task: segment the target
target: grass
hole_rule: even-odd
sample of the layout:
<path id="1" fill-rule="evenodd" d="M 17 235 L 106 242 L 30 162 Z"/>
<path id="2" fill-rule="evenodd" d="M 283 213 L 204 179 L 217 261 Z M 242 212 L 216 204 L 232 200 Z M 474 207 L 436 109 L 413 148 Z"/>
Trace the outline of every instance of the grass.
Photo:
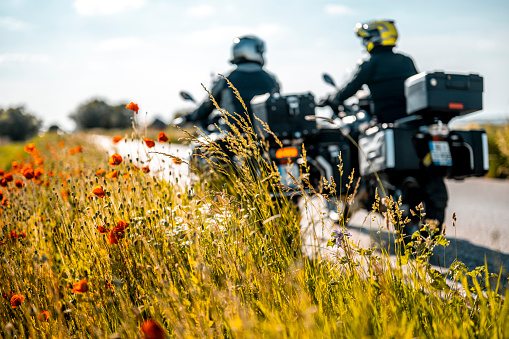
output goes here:
<path id="1" fill-rule="evenodd" d="M 317 254 L 309 258 L 303 255 L 300 234 L 300 214 L 286 198 L 272 199 L 271 193 L 279 190 L 277 172 L 264 160 L 259 141 L 249 129 L 243 136 L 235 129 L 226 135 L 228 151 L 237 156 L 237 162 L 231 164 L 220 144 L 202 143 L 206 171 L 198 173 L 198 180 L 191 186 L 160 180 L 133 167 L 133 159 L 124 158 L 120 165 L 110 166 L 104 152 L 87 142 L 86 135 L 48 136 L 33 140 L 37 151 L 25 152 L 17 162 L 44 168 L 42 176 L 28 180 L 22 173 L 22 164 L 13 170 L 14 181 L 0 188 L 3 198 L 0 213 L 0 291 L 4 298 L 0 302 L 0 332 L 4 337 L 79 338 L 149 337 L 159 329 L 169 337 L 267 337 L 272 338 L 372 337 L 389 338 L 400 337 L 507 338 L 509 331 L 508 305 L 490 284 L 490 274 L 482 267 L 471 270 L 456 261 L 445 275 L 432 269 L 427 260 L 434 247 L 448 245 L 444 237 L 422 239 L 418 237 L 404 252 L 397 232 L 393 233 L 399 259 L 395 263 L 384 250 L 358 248 L 347 237 L 330 239 L 334 261 Z M 386 215 L 392 225 L 404 225 L 398 203 L 389 200 Z M 118 170 L 116 179 L 97 174 L 98 169 Z M 241 118 L 223 112 L 229 121 Z M 23 181 L 23 188 L 14 187 L 15 180 Z M 134 132 L 132 139 L 141 139 Z M 142 152 L 151 151 L 142 145 Z M 102 196 L 96 186 L 106 193 Z"/>

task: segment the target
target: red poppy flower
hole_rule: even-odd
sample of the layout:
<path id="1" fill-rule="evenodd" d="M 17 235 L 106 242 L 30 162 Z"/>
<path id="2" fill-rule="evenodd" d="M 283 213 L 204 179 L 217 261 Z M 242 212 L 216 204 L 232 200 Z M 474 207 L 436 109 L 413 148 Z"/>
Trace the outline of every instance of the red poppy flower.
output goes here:
<path id="1" fill-rule="evenodd" d="M 19 180 L 16 180 L 15 182 L 15 186 L 18 188 L 22 188 L 23 186 L 23 181 Z"/>
<path id="2" fill-rule="evenodd" d="M 38 167 L 34 169 L 34 177 L 37 178 L 38 178 L 44 173 L 44 169 L 39 167 Z"/>
<path id="3" fill-rule="evenodd" d="M 21 305 L 25 298 L 23 295 L 15 294 L 11 296 L 10 303 L 13 308 L 15 308 Z"/>
<path id="4" fill-rule="evenodd" d="M 19 169 L 20 167 L 20 166 L 17 161 L 13 161 L 12 163 L 12 167 L 11 165 L 13 171 L 15 171 Z"/>
<path id="5" fill-rule="evenodd" d="M 70 148 L 69 151 L 69 155 L 74 155 L 76 152 L 77 151 L 73 148 Z"/>
<path id="6" fill-rule="evenodd" d="M 155 146 L 155 143 L 152 139 L 148 138 L 144 138 L 144 141 L 148 148 L 151 148 Z"/>
<path id="7" fill-rule="evenodd" d="M 109 232 L 107 242 L 110 245 L 114 244 L 118 244 L 118 240 L 124 238 L 125 230 L 123 227 L 120 227 L 116 226 Z"/>
<path id="8" fill-rule="evenodd" d="M 127 106 L 126 104 L 126 108 L 135 112 L 136 112 L 137 115 L 139 110 L 138 104 L 136 104 L 132 102 L 130 102 Z"/>
<path id="9" fill-rule="evenodd" d="M 34 151 L 35 147 L 35 144 L 33 143 L 28 143 L 28 144 L 24 146 L 24 148 L 25 152 L 30 154 Z"/>
<path id="10" fill-rule="evenodd" d="M 3 193 L 4 192 L 0 191 L 0 200 L 4 199 L 3 198 Z"/>
<path id="11" fill-rule="evenodd" d="M 99 198 L 103 198 L 105 197 L 105 193 L 101 186 L 98 185 L 93 188 L 92 193 L 99 197 Z"/>
<path id="12" fill-rule="evenodd" d="M 105 226 L 99 225 L 98 227 L 97 225 L 97 230 L 102 234 L 108 233 L 109 231 Z"/>
<path id="13" fill-rule="evenodd" d="M 119 229 L 123 230 L 127 228 L 128 227 L 128 223 L 123 220 L 119 220 L 116 227 Z"/>
<path id="14" fill-rule="evenodd" d="M 159 131 L 158 137 L 158 141 L 162 143 L 167 142 L 169 139 L 166 134 L 162 131 L 160 133 Z"/>
<path id="15" fill-rule="evenodd" d="M 0 169 L 0 176 L 3 176 L 5 172 L 4 171 L 3 169 Z"/>
<path id="16" fill-rule="evenodd" d="M 142 171 L 145 173 L 149 173 L 150 171 L 150 169 L 148 165 L 143 167 L 142 166 Z"/>
<path id="17" fill-rule="evenodd" d="M 116 144 L 124 138 L 120 136 L 114 136 L 113 139 L 113 143 Z"/>
<path id="18" fill-rule="evenodd" d="M 73 287 L 71 291 L 71 293 L 77 293 L 75 294 L 83 293 L 87 292 L 89 290 L 88 285 L 86 279 L 83 279 L 73 285 Z"/>
<path id="19" fill-rule="evenodd" d="M 121 162 L 122 164 L 122 156 L 117 153 L 115 153 L 110 157 L 108 162 L 110 166 L 115 166 L 120 164 Z"/>
<path id="20" fill-rule="evenodd" d="M 40 157 L 36 157 L 34 162 L 36 166 L 42 165 L 44 163 L 44 159 Z"/>
<path id="21" fill-rule="evenodd" d="M 58 142 L 58 144 L 59 148 L 63 148 L 64 147 L 64 143 L 62 140 Z"/>
<path id="22" fill-rule="evenodd" d="M 107 171 L 103 169 L 99 169 L 96 171 L 96 175 L 99 176 L 103 176 L 106 172 Z"/>
<path id="23" fill-rule="evenodd" d="M 48 311 L 44 311 L 38 314 L 38 318 L 41 322 L 43 321 L 47 321 L 49 319 L 50 315 Z"/>
<path id="24" fill-rule="evenodd" d="M 81 153 L 83 150 L 83 146 L 81 145 L 79 145 L 75 147 L 75 149 L 77 153 Z"/>
<path id="25" fill-rule="evenodd" d="M 162 339 L 166 338 L 166 335 L 164 330 L 160 324 L 156 321 L 152 319 L 146 319 L 141 325 L 140 329 L 145 339 Z"/>
<path id="26" fill-rule="evenodd" d="M 113 171 L 108 172 L 105 177 L 109 179 L 113 179 L 117 178 L 118 174 L 118 171 L 117 170 L 113 170 Z"/>
<path id="27" fill-rule="evenodd" d="M 9 182 L 13 181 L 13 178 L 12 173 L 5 173 L 4 176 L 4 180 L 5 178 L 7 182 Z"/>
<path id="28" fill-rule="evenodd" d="M 1 178 L 3 179 L 0 179 L 0 186 L 6 187 L 8 184 L 7 180 L 5 178 Z"/>

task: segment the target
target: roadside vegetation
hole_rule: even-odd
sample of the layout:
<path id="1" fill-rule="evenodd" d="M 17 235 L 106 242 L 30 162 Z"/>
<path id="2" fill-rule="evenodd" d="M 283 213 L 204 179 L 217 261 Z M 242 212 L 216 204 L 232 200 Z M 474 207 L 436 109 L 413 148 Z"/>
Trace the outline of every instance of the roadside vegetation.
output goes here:
<path id="1" fill-rule="evenodd" d="M 448 244 L 445 237 L 423 238 L 416 233 L 406 247 L 400 239 L 405 223 L 397 201 L 379 201 L 373 209 L 384 214 L 390 227 L 398 260 L 394 262 L 386 251 L 373 248 L 359 248 L 350 241 L 344 218 L 330 237 L 327 257 L 319 251 L 309 257 L 303 254 L 300 233 L 300 214 L 287 198 L 272 199 L 271 194 L 281 192 L 277 171 L 264 161 L 255 135 L 246 128 L 244 137 L 236 132 L 227 135 L 229 151 L 238 157 L 233 164 L 216 143 L 202 144 L 204 166 L 195 172 L 196 181 L 189 187 L 180 180 L 169 182 L 158 179 L 134 159 L 106 153 L 89 142 L 85 134 L 68 135 L 48 134 L 34 139 L 9 153 L 15 159 L 0 169 L 0 294 L 0 332 L 4 337 L 71 338 L 256 337 L 292 338 L 299 337 L 371 337 L 390 338 L 399 337 L 506 338 L 509 334 L 509 305 L 497 292 L 504 282 L 482 267 L 468 268 L 459 261 L 443 272 L 435 271 L 428 262 L 432 251 Z M 149 153 L 153 143 L 169 141 L 164 132 L 150 138 L 141 131 L 134 130 L 114 141 L 145 139 L 139 151 Z M 171 156 L 170 166 L 182 166 L 183 159 Z M 355 183 L 349 182 L 350 194 L 355 195 Z M 431 232 L 432 222 L 424 227 Z"/>

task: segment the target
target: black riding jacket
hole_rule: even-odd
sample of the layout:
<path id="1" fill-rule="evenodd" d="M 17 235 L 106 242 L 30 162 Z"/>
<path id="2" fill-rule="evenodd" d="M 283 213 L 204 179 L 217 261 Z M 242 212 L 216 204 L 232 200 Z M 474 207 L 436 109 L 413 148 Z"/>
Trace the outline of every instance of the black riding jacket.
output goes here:
<path id="1" fill-rule="evenodd" d="M 280 92 L 280 86 L 275 77 L 264 70 L 260 64 L 253 62 L 244 62 L 237 65 L 236 69 L 226 76 L 240 94 L 248 110 L 249 118 L 253 124 L 253 117 L 250 102 L 254 96 L 263 94 Z M 228 84 L 224 78 L 219 77 L 213 86 L 210 92 L 217 102 L 220 108 L 224 109 L 234 116 L 234 112 L 243 117 L 245 111 L 242 105 L 235 95 L 232 88 L 229 88 Z M 215 107 L 209 97 L 198 108 L 188 116 L 188 121 L 204 121 L 211 114 Z"/>
<path id="2" fill-rule="evenodd" d="M 374 107 L 374 113 L 379 123 L 389 123 L 399 118 L 406 116 L 406 101 L 404 93 L 404 81 L 411 76 L 417 74 L 417 71 L 413 61 L 409 56 L 392 52 L 392 46 L 376 46 L 370 53 L 371 55 L 370 59 L 360 64 L 352 80 L 341 90 L 337 93 L 331 101 L 334 105 L 339 105 L 345 100 L 352 96 L 365 84 L 369 87 Z"/>

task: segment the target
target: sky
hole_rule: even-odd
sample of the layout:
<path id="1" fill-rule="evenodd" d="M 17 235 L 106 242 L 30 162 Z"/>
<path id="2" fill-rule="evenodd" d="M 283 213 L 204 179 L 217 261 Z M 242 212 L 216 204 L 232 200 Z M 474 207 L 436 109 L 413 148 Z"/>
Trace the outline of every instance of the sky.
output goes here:
<path id="1" fill-rule="evenodd" d="M 248 34 L 256 34 L 266 42 L 266 69 L 278 78 L 284 94 L 312 92 L 318 99 L 335 91 L 323 81 L 321 75 L 325 72 L 330 74 L 339 85 L 346 83 L 359 61 L 367 53 L 353 31 L 355 24 L 376 19 L 394 19 L 399 32 L 397 51 L 412 56 L 419 71 L 441 70 L 459 73 L 477 73 L 484 77 L 483 110 L 469 115 L 470 119 L 509 119 L 509 0 L 389 1 L 367 0 L 363 1 L 281 0 L 242 1 L 228 0 L 202 1 L 148 0 L 0 0 L 0 108 L 24 105 L 27 111 L 41 119 L 46 127 L 55 124 L 69 131 L 76 127 L 69 117 L 80 105 L 97 97 L 112 105 L 132 101 L 139 104 L 143 119 L 149 122 L 157 117 L 168 123 L 176 111 L 193 109 L 193 105 L 180 99 L 179 92 L 184 89 L 201 101 L 207 97 L 201 84 L 210 89 L 216 74 L 226 74 L 233 68 L 229 62 L 233 38 Z"/>

